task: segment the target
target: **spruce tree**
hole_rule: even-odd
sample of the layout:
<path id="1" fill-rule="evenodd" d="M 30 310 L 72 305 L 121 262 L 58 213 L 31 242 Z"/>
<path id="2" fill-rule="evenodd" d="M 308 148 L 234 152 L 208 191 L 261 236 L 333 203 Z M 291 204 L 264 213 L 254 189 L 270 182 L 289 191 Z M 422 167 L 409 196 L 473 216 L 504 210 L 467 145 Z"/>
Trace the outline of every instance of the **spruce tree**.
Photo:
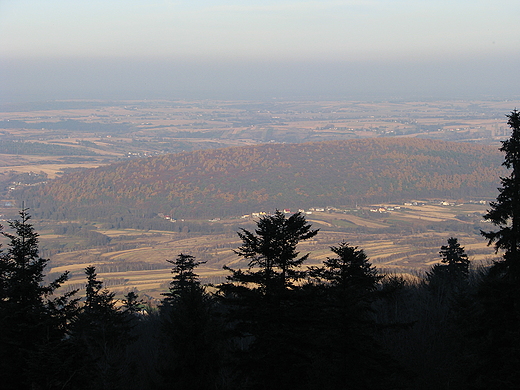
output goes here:
<path id="1" fill-rule="evenodd" d="M 494 243 L 496 251 L 503 250 L 502 259 L 494 263 L 480 283 L 476 296 L 477 302 L 473 311 L 475 328 L 468 338 L 472 348 L 471 353 L 474 357 L 470 379 L 473 389 L 516 389 L 520 388 L 520 324 L 520 124 L 520 112 L 514 109 L 508 117 L 508 124 L 512 130 L 510 138 L 502 143 L 501 151 L 505 152 L 504 166 L 511 171 L 509 176 L 501 178 L 501 186 L 496 202 L 492 202 L 488 211 L 484 218 L 498 227 L 498 231 L 482 232 L 490 244 Z"/>
<path id="2" fill-rule="evenodd" d="M 382 277 L 371 264 L 366 254 L 363 250 L 344 242 L 330 249 L 336 256 L 327 258 L 322 267 L 309 267 L 309 274 L 314 280 L 315 296 L 319 297 L 319 303 L 312 314 L 316 319 L 314 338 L 316 355 L 314 386 L 326 389 L 352 388 L 357 389 L 389 389 L 397 387 L 391 375 L 395 364 L 376 341 L 375 335 L 378 327 L 372 314 L 372 304 L 375 299 L 375 292 L 379 281 Z"/>
<path id="3" fill-rule="evenodd" d="M 166 298 L 162 301 L 161 312 L 162 346 L 159 371 L 163 379 L 163 388 L 200 389 L 212 389 L 218 387 L 218 376 L 220 364 L 221 346 L 220 324 L 215 314 L 213 301 L 195 272 L 195 268 L 204 263 L 197 261 L 193 256 L 180 253 L 175 260 L 166 260 L 172 264 L 172 280 L 170 284 L 169 292 L 163 294 Z"/>
<path id="4" fill-rule="evenodd" d="M 324 262 L 324 267 L 310 267 L 312 276 L 317 277 L 326 282 L 328 287 L 343 290 L 350 290 L 355 291 L 359 294 L 363 294 L 376 288 L 376 283 L 382 278 L 377 273 L 377 271 L 371 264 L 364 250 L 352 246 L 344 242 L 336 246 L 331 247 L 331 251 L 338 257 L 328 257 Z"/>
<path id="5" fill-rule="evenodd" d="M 88 376 L 88 382 L 83 385 L 86 389 L 118 389 L 125 361 L 126 348 L 133 340 L 130 333 L 131 329 L 130 316 L 119 307 L 114 293 L 103 287 L 103 282 L 98 280 L 96 270 L 94 266 L 85 267 L 85 272 L 87 279 L 84 303 L 72 327 L 71 338 L 76 348 L 83 353 L 82 357 L 78 362 L 78 371 L 81 375 Z"/>
<path id="6" fill-rule="evenodd" d="M 230 268 L 224 267 L 233 273 L 228 279 L 233 282 L 254 283 L 264 296 L 273 296 L 293 287 L 294 283 L 304 276 L 300 268 L 301 264 L 308 258 L 309 254 L 300 256 L 296 248 L 299 242 L 310 239 L 316 235 L 319 229 L 312 230 L 311 225 L 307 223 L 304 216 L 300 213 L 296 213 L 287 218 L 281 211 L 277 210 L 274 215 L 262 217 L 257 223 L 257 228 L 253 233 L 243 228 L 238 234 L 243 244 L 234 252 L 239 256 L 249 260 L 247 272 L 235 271 Z"/>
<path id="7" fill-rule="evenodd" d="M 3 387 L 21 389 L 35 386 L 43 388 L 61 387 L 67 380 L 67 373 L 62 371 L 62 365 L 66 363 L 61 361 L 52 368 L 47 365 L 48 361 L 41 361 L 37 369 L 34 363 L 38 357 L 56 354 L 62 349 L 61 342 L 68 332 L 70 322 L 76 314 L 76 301 L 73 297 L 76 291 L 71 291 L 60 296 L 55 293 L 68 278 L 68 272 L 63 274 L 49 284 L 44 283 L 44 270 L 50 260 L 39 257 L 38 236 L 29 220 L 30 216 L 27 209 L 22 209 L 19 214 L 21 219 L 8 222 L 14 233 L 1 232 L 3 236 L 8 239 L 8 249 L 0 254 L 0 330 L 0 381 Z"/>
<path id="8" fill-rule="evenodd" d="M 498 227 L 497 231 L 482 232 L 483 236 L 489 240 L 489 244 L 494 243 L 496 250 L 503 249 L 504 251 L 503 260 L 495 264 L 495 269 L 503 270 L 508 276 L 516 279 L 520 277 L 520 112 L 514 109 L 508 117 L 508 124 L 512 130 L 512 134 L 508 140 L 502 142 L 502 146 L 500 150 L 505 153 L 505 158 L 502 165 L 511 170 L 509 176 L 501 178 L 501 186 L 496 202 L 491 202 L 491 208 L 483 217 Z"/>
<path id="9" fill-rule="evenodd" d="M 469 268 L 470 262 L 464 248 L 459 243 L 457 238 L 450 237 L 445 245 L 441 246 L 440 255 L 442 264 L 435 264 L 426 275 L 426 279 L 432 289 L 448 298 L 454 298 L 454 294 L 459 293 L 463 293 L 464 289 L 467 285 L 469 274 Z"/>
<path id="10" fill-rule="evenodd" d="M 131 316 L 137 316 L 139 312 L 143 309 L 144 305 L 144 301 L 141 299 L 139 299 L 139 295 L 134 291 L 129 291 L 124 297 L 122 301 L 124 310 L 124 312 L 129 314 Z"/>
<path id="11" fill-rule="evenodd" d="M 193 256 L 181 253 L 175 260 L 167 260 L 167 262 L 173 265 L 171 273 L 173 274 L 172 280 L 170 283 L 169 292 L 164 294 L 166 302 L 171 302 L 195 290 L 200 290 L 202 287 L 198 275 L 194 272 L 195 268 L 206 262 L 198 262 Z"/>
<path id="12" fill-rule="evenodd" d="M 233 323 L 236 334 L 235 340 L 244 345 L 235 352 L 240 385 L 261 389 L 277 388 L 282 389 L 298 388 L 305 385 L 310 361 L 306 328 L 308 313 L 302 310 L 305 306 L 299 281 L 305 276 L 305 271 L 300 267 L 310 254 L 301 255 L 297 250 L 298 242 L 313 238 L 319 231 L 313 229 L 300 212 L 287 217 L 282 212 L 276 211 L 274 215 L 265 216 L 259 219 L 254 233 L 243 228 L 238 234 L 243 243 L 235 252 L 238 256 L 248 260 L 248 270 L 236 270 L 224 267 L 232 273 L 227 278 L 228 282 L 219 286 L 220 293 L 229 311 L 229 323 Z"/>
<path id="13" fill-rule="evenodd" d="M 448 245 L 442 245 L 439 254 L 442 257 L 441 262 L 447 265 L 450 273 L 454 273 L 460 275 L 465 278 L 468 276 L 470 263 L 467 255 L 465 252 L 464 247 L 461 247 L 459 242 L 457 238 L 451 237 L 447 241 Z"/>

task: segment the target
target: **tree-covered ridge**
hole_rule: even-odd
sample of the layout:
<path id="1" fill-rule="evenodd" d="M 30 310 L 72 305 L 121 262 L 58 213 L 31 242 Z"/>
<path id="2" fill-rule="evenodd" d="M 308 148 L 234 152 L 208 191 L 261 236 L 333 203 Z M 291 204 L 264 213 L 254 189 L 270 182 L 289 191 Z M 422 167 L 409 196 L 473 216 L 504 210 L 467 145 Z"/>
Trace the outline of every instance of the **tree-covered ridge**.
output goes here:
<path id="1" fill-rule="evenodd" d="M 40 155 L 45 156 L 96 156 L 99 154 L 85 148 L 81 148 L 61 145 L 40 143 L 41 142 L 21 142 L 5 140 L 0 140 L 0 154 Z"/>
<path id="2" fill-rule="evenodd" d="M 352 205 L 358 202 L 388 202 L 420 197 L 493 197 L 496 193 L 498 178 L 504 171 L 500 166 L 500 153 L 493 147 L 481 145 L 406 138 L 379 138 L 297 144 L 267 144 L 256 146 L 197 151 L 129 161 L 69 175 L 38 189 L 37 193 L 23 195 L 26 200 L 38 199 L 38 205 L 48 209 L 80 211 L 82 207 L 97 207 L 102 214 L 116 205 L 135 210 L 171 213 L 177 217 L 239 214 L 261 209 L 294 208 L 331 205 Z"/>

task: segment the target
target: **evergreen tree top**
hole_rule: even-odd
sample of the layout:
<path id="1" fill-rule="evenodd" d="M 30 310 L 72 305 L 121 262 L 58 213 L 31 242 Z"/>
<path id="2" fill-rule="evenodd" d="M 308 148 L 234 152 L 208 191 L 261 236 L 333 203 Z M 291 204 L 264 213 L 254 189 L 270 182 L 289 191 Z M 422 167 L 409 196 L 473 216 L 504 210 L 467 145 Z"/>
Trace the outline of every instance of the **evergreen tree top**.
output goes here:
<path id="1" fill-rule="evenodd" d="M 234 273 L 227 279 L 234 282 L 256 284 L 265 295 L 277 294 L 292 286 L 292 282 L 301 278 L 305 272 L 297 270 L 310 254 L 301 255 L 296 249 L 299 242 L 314 237 L 320 229 L 313 230 L 302 213 L 296 213 L 287 218 L 283 212 L 277 210 L 274 214 L 262 217 L 257 222 L 257 227 L 253 233 L 243 228 L 238 234 L 242 241 L 242 245 L 234 252 L 239 256 L 249 260 L 249 270 L 244 272 L 225 268 Z M 258 268 L 258 271 L 253 271 L 252 268 Z"/>
<path id="2" fill-rule="evenodd" d="M 166 300 L 172 300 L 186 293 L 188 293 L 201 288 L 200 283 L 199 276 L 194 272 L 195 268 L 202 264 L 207 263 L 204 261 L 196 261 L 196 257 L 186 254 L 180 253 L 175 260 L 166 260 L 173 265 L 171 273 L 173 274 L 172 280 L 170 283 L 169 293 L 161 294 L 167 296 Z"/>
<path id="3" fill-rule="evenodd" d="M 0 285 L 3 291 L 0 294 L 12 303 L 16 302 L 35 307 L 44 304 L 44 299 L 54 293 L 68 278 L 68 272 L 66 272 L 48 285 L 43 284 L 44 275 L 44 270 L 49 260 L 39 257 L 38 235 L 35 231 L 33 225 L 29 223 L 30 217 L 27 209 L 22 209 L 19 213 L 20 219 L 7 222 L 9 226 L 14 232 L 12 233 L 1 231 L 0 234 L 8 239 L 8 250 L 0 253 L 1 273 L 0 280 Z"/>
<path id="4" fill-rule="evenodd" d="M 499 268 L 504 269 L 508 275 L 513 276 L 520 277 L 520 112 L 515 109 L 508 116 L 508 124 L 512 130 L 511 137 L 507 140 L 502 142 L 501 151 L 505 152 L 505 156 L 503 164 L 506 168 L 511 169 L 510 176 L 501 178 L 502 187 L 499 190 L 496 202 L 490 202 L 490 208 L 484 218 L 498 227 L 498 231 L 481 232 L 482 235 L 488 239 L 488 245 L 495 244 L 495 250 L 504 249 L 504 260 L 500 261 L 495 264 L 495 269 Z"/>
<path id="5" fill-rule="evenodd" d="M 465 264 L 465 265 L 469 264 L 468 256 L 465 252 L 464 247 L 461 247 L 459 242 L 457 238 L 451 237 L 448 240 L 448 245 L 442 245 L 439 253 L 442 258 L 442 262 L 450 265 L 455 264 Z"/>
<path id="6" fill-rule="evenodd" d="M 377 270 L 372 265 L 363 249 L 359 249 L 345 242 L 341 242 L 338 246 L 332 246 L 331 251 L 338 257 L 327 257 L 323 267 L 309 267 L 311 276 L 321 279 L 331 287 L 343 289 L 356 289 L 360 291 L 366 290 L 366 291 L 375 289 L 377 282 L 382 278 L 377 274 Z"/>
<path id="7" fill-rule="evenodd" d="M 513 168 L 513 174 L 517 174 L 516 170 L 520 167 L 519 163 L 520 159 L 520 112 L 515 109 L 511 113 L 510 115 L 507 115 L 508 119 L 508 125 L 512 128 L 512 133 L 509 139 L 502 141 L 502 146 L 499 150 L 506 153 L 504 161 L 502 165 L 509 169 Z"/>

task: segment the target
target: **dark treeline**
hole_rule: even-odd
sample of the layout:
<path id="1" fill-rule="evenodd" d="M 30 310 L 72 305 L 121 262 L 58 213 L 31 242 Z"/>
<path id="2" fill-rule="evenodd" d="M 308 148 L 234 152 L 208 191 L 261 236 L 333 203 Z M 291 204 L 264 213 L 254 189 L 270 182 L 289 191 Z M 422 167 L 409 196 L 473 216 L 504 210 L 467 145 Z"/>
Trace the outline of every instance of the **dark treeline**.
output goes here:
<path id="1" fill-rule="evenodd" d="M 128 229 L 169 231 L 183 233 L 218 233 L 227 231 L 228 229 L 219 224 L 211 224 L 188 220 L 178 220 L 174 222 L 159 217 L 157 213 L 133 209 L 121 206 L 113 205 L 100 205 L 94 208 L 87 206 L 79 206 L 69 213 L 57 207 L 52 207 L 49 209 L 41 209 L 33 214 L 36 218 L 49 219 L 58 221 L 80 219 L 90 221 L 96 221 L 102 223 L 105 229 Z M 29 203 L 33 206 L 40 207 L 42 205 L 36 199 L 32 199 Z"/>
<path id="2" fill-rule="evenodd" d="M 17 120 L 0 121 L 0 128 L 7 129 L 42 129 L 42 128 L 50 130 L 67 130 L 81 132 L 97 132 L 101 133 L 105 132 L 116 133 L 124 133 L 135 129 L 132 125 L 123 123 L 111 123 L 89 122 L 84 122 L 76 120 L 68 119 L 67 120 L 54 122 L 28 122 Z"/>
<path id="3" fill-rule="evenodd" d="M 0 154 L 30 155 L 51 156 L 97 156 L 98 154 L 89 150 L 84 148 L 60 145 L 52 144 L 48 144 L 37 142 L 20 142 L 16 141 L 0 140 Z"/>
<path id="4" fill-rule="evenodd" d="M 183 252 L 168 262 L 172 268 L 172 279 L 159 304 L 144 303 L 135 291 L 129 292 L 120 303 L 97 277 L 95 267 L 87 266 L 84 296 L 80 297 L 77 290 L 58 291 L 69 275 L 65 273 L 48 283 L 44 283 L 44 269 L 49 261 L 38 256 L 38 236 L 29 222 L 28 210 L 21 210 L 20 219 L 8 223 L 13 232 L 2 232 L 8 243 L 0 258 L 0 382 L 5 389 L 326 389 L 519 389 L 520 383 L 520 190 L 520 113 L 514 111 L 508 118 L 514 134 L 500 148 L 506 155 L 504 165 L 512 174 L 501 179 L 500 193 L 485 216 L 498 230 L 481 232 L 504 256 L 487 267 L 471 269 L 468 257 L 457 238 L 451 237 L 439 249 L 440 260 L 423 277 L 411 280 L 398 275 L 384 275 L 372 265 L 363 250 L 344 242 L 331 247 L 331 255 L 319 266 L 305 267 L 309 255 L 298 252 L 298 244 L 318 234 L 299 212 L 288 217 L 280 212 L 260 218 L 254 230 L 241 229 L 238 233 L 242 243 L 234 252 L 249 263 L 246 269 L 224 268 L 229 272 L 225 282 L 214 286 L 203 286 L 195 270 L 205 262 Z"/>

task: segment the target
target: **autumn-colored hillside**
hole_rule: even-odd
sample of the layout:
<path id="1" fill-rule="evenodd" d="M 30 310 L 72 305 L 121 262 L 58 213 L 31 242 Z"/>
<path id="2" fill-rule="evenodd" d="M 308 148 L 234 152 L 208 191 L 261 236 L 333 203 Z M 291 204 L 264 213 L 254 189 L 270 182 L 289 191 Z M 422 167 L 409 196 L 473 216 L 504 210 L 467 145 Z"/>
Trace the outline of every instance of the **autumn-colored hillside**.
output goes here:
<path id="1" fill-rule="evenodd" d="M 496 148 L 483 145 L 437 141 L 413 138 L 379 138 L 295 144 L 266 144 L 257 146 L 198 151 L 132 160 L 68 175 L 39 188 L 28 188 L 19 195 L 41 216 L 72 218 L 100 219 L 117 214 L 138 217 L 151 217 L 161 213 L 177 218 L 202 217 L 215 217 L 286 208 L 290 209 L 389 202 L 420 198 L 496 198 L 500 175 L 505 173 L 500 165 L 503 157 Z"/>

